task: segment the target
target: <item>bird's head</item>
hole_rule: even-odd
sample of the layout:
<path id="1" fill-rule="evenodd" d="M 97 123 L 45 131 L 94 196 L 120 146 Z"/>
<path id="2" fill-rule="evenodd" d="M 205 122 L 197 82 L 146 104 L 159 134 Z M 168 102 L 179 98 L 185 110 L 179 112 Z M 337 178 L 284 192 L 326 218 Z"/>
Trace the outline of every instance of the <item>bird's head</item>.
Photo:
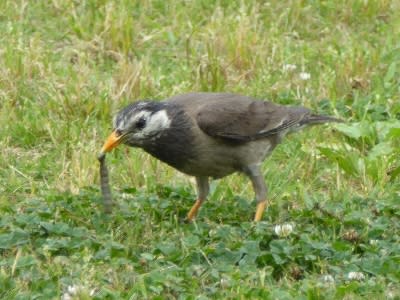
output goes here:
<path id="1" fill-rule="evenodd" d="M 147 102 L 136 102 L 124 108 L 115 116 L 113 124 L 113 131 L 107 139 L 101 150 L 101 154 L 103 154 L 110 151 L 121 143 L 131 146 L 142 146 L 146 143 L 155 139 L 163 133 L 163 131 L 169 128 L 171 124 L 171 120 L 167 113 L 166 105 L 162 103 L 146 101 Z"/>

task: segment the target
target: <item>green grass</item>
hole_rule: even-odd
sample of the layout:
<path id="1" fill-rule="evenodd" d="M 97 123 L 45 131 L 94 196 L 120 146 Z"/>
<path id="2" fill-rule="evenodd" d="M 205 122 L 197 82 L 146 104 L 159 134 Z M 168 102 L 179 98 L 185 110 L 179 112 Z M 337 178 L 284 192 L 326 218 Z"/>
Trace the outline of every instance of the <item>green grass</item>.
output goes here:
<path id="1" fill-rule="evenodd" d="M 400 5 L 398 1 L 377 0 L 373 1 L 211 1 L 108 1 L 21 1 L 2 0 L 0 8 L 0 299 L 11 299 L 91 299 L 400 299 L 400 106 Z M 250 223 L 255 207 L 251 186 L 246 178 L 236 175 L 212 183 L 212 194 L 193 225 L 181 222 L 195 199 L 193 181 L 138 150 L 121 147 L 107 157 L 116 207 L 111 216 L 103 216 L 96 155 L 110 130 L 113 114 L 124 105 L 138 99 L 160 99 L 190 91 L 226 91 L 244 94 L 284 104 L 302 105 L 347 120 L 345 124 L 312 128 L 288 138 L 265 163 L 264 169 L 272 203 L 261 223 Z M 275 225 L 290 223 L 295 230 L 286 237 L 275 234 Z M 361 272 L 364 277 L 358 280 L 348 279 L 349 272 Z M 311 74 L 308 80 L 301 80 L 301 72 Z"/>

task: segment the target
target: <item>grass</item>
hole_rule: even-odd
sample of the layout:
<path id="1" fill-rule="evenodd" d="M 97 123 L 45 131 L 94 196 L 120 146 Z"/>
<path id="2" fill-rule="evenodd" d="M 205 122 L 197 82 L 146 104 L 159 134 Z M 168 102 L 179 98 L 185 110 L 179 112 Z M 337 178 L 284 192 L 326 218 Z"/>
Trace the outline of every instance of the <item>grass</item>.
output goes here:
<path id="1" fill-rule="evenodd" d="M 0 298 L 5 299 L 249 299 L 399 299 L 400 216 L 399 211 L 400 87 L 400 4 L 396 1 L 223 1 L 92 1 L 4 1 L 0 2 L 0 135 Z M 250 222 L 256 206 L 248 179 L 238 175 L 213 182 L 210 198 L 193 224 L 185 224 L 181 221 L 191 206 L 195 195 L 191 179 L 160 163 L 138 149 L 119 148 L 108 159 L 114 195 L 117 205 L 111 217 L 102 214 L 96 154 L 110 131 L 112 115 L 122 106 L 137 99 L 160 99 L 190 91 L 227 91 L 249 95 L 283 104 L 304 105 L 316 111 L 340 117 L 348 122 L 342 125 L 313 128 L 288 138 L 265 163 L 264 169 L 272 203 L 261 223 Z M 275 225 L 289 224 L 294 231 L 286 235 L 275 233 Z"/>

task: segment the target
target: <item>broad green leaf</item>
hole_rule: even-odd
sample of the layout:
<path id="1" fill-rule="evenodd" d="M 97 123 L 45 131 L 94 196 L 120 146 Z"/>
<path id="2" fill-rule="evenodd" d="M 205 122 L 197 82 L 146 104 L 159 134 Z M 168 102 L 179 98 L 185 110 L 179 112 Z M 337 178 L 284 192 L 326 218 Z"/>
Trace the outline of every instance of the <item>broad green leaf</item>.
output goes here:
<path id="1" fill-rule="evenodd" d="M 159 251 L 160 250 L 164 255 L 171 255 L 175 253 L 175 254 L 179 252 L 179 250 L 174 243 L 170 242 L 162 242 L 164 243 L 160 243 L 157 247 Z"/>
<path id="2" fill-rule="evenodd" d="M 392 180 L 398 176 L 399 176 L 400 172 L 400 166 L 398 166 L 390 170 L 389 174 L 391 178 L 391 180 Z"/>
<path id="3" fill-rule="evenodd" d="M 395 61 L 393 61 L 389 66 L 388 70 L 384 77 L 384 83 L 386 83 L 392 80 L 396 74 L 398 70 L 397 66 L 397 62 Z"/>
<path id="4" fill-rule="evenodd" d="M 400 124 L 399 127 L 397 127 L 391 128 L 388 134 L 388 137 L 391 138 L 396 139 L 400 139 Z"/>
<path id="5" fill-rule="evenodd" d="M 338 131 L 344 134 L 349 137 L 354 139 L 358 139 L 363 135 L 361 130 L 359 126 L 358 125 L 359 123 L 351 125 L 343 124 L 336 124 L 335 127 Z"/>
<path id="6" fill-rule="evenodd" d="M 381 143 L 376 145 L 369 151 L 368 155 L 368 159 L 373 160 L 379 158 L 380 158 L 383 156 L 391 154 L 393 151 L 393 147 L 392 149 L 391 143 L 387 142 L 385 143 Z"/>
<path id="7" fill-rule="evenodd" d="M 341 151 L 328 148 L 320 147 L 318 147 L 319 151 L 329 159 L 337 162 L 339 166 L 345 173 L 349 175 L 356 176 L 359 174 L 360 168 L 362 166 L 362 162 L 358 154 L 353 152 L 347 151 Z"/>
<path id="8" fill-rule="evenodd" d="M 46 241 L 44 245 L 43 245 L 46 250 L 53 251 L 58 251 L 56 250 L 71 248 L 71 244 L 69 239 L 65 237 L 61 237 L 63 238 L 50 238 L 46 239 Z"/>
<path id="9" fill-rule="evenodd" d="M 72 229 L 68 224 L 61 222 L 57 223 L 43 222 L 42 222 L 41 221 L 40 226 L 45 229 L 47 233 L 51 233 L 61 235 L 68 235 L 71 233 Z"/>
<path id="10" fill-rule="evenodd" d="M 18 259 L 16 267 L 19 268 L 29 267 L 30 266 L 35 265 L 39 262 L 38 261 L 35 257 L 31 255 L 26 255 L 28 256 L 23 256 Z M 13 264 L 15 262 L 14 258 L 13 260 Z"/>
<path id="11" fill-rule="evenodd" d="M 400 121 L 396 120 L 397 121 L 387 121 L 377 122 L 375 125 L 378 136 L 380 141 L 387 141 L 393 139 L 399 139 L 400 137 Z"/>
<path id="12" fill-rule="evenodd" d="M 362 121 L 364 122 L 361 122 L 346 124 L 343 123 L 335 124 L 335 128 L 340 132 L 352 139 L 357 140 L 361 138 L 363 138 L 373 140 L 376 134 L 375 132 L 376 132 L 375 126 L 371 126 L 371 123 L 366 121 Z"/>
<path id="13" fill-rule="evenodd" d="M 200 242 L 200 240 L 198 236 L 194 235 L 190 235 L 190 236 L 184 238 L 183 241 L 183 242 L 186 247 L 193 248 L 198 246 Z"/>
<path id="14" fill-rule="evenodd" d="M 150 253 L 141 253 L 140 256 L 145 259 L 145 260 L 150 261 L 154 260 L 154 255 Z"/>
<path id="15" fill-rule="evenodd" d="M 29 241 L 29 234 L 26 232 L 22 230 L 17 230 L 10 233 L 1 234 L 0 237 L 0 249 L 10 249 L 16 246 L 28 243 Z"/>

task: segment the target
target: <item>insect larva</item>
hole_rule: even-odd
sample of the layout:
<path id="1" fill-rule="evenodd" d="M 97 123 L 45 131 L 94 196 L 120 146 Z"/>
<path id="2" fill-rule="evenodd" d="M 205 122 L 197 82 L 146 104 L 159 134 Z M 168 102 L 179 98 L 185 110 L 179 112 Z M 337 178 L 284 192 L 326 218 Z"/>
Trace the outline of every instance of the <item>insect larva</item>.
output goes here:
<path id="1" fill-rule="evenodd" d="M 103 197 L 104 212 L 108 214 L 109 213 L 111 213 L 113 204 L 110 186 L 109 184 L 109 180 L 107 167 L 105 161 L 105 153 L 101 153 L 98 157 L 98 159 L 100 163 L 100 179 L 101 189 Z"/>

